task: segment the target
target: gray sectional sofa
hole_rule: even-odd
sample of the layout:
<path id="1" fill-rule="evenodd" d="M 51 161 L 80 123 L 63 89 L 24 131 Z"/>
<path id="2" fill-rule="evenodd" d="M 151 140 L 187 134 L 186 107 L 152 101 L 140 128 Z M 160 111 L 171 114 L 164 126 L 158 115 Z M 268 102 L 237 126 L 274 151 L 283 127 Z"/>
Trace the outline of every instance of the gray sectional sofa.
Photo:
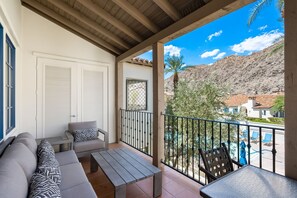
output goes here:
<path id="1" fill-rule="evenodd" d="M 29 193 L 28 190 L 30 180 L 37 167 L 37 157 L 36 153 L 37 149 L 37 145 L 32 135 L 28 133 L 21 133 L 13 141 L 11 137 L 7 142 L 2 142 L 0 146 L 0 198 L 23 198 L 27 197 Z M 74 150 L 56 153 L 55 156 L 59 164 L 61 175 L 61 183 L 59 186 L 62 198 L 88 198 L 97 197 L 85 174 L 82 166 L 79 162 Z"/>

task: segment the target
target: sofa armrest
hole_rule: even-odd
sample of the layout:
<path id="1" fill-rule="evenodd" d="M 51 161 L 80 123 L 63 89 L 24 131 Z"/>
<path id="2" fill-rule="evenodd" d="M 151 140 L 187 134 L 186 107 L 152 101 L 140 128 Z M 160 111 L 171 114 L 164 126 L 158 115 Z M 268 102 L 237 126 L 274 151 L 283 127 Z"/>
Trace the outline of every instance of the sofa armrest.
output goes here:
<path id="1" fill-rule="evenodd" d="M 104 141 L 106 144 L 106 149 L 108 149 L 109 141 L 109 133 L 101 129 L 98 129 L 98 133 L 100 133 L 104 135 Z"/>

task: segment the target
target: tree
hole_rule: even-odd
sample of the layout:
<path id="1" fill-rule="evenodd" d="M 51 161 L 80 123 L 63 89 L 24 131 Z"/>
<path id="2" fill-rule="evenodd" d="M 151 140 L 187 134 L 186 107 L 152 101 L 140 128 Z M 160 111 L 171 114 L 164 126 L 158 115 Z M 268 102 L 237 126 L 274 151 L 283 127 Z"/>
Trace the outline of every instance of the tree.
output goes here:
<path id="1" fill-rule="evenodd" d="M 272 108 L 272 112 L 276 113 L 277 112 L 284 112 L 285 108 L 284 96 L 279 96 L 275 99 L 274 104 Z"/>
<path id="2" fill-rule="evenodd" d="M 221 141 L 223 142 L 236 142 L 236 137 L 238 128 L 234 124 L 222 123 L 214 120 L 221 120 L 230 119 L 230 115 L 226 115 L 220 112 L 225 106 L 224 102 L 228 93 L 228 89 L 224 86 L 219 86 L 212 82 L 211 80 L 200 83 L 192 81 L 181 80 L 178 84 L 175 91 L 175 97 L 168 101 L 166 113 L 172 112 L 175 114 L 171 116 L 165 116 L 165 162 L 176 168 L 182 167 L 182 171 L 186 172 L 190 171 L 190 166 L 198 162 L 199 159 L 198 148 L 209 149 L 213 146 L 219 146 Z M 233 119 L 236 119 L 236 114 Z"/>
<path id="3" fill-rule="evenodd" d="M 252 9 L 250 13 L 250 15 L 248 21 L 248 25 L 250 26 L 256 18 L 262 9 L 266 6 L 270 4 L 273 0 L 258 0 L 256 4 Z M 284 18 L 284 0 L 278 0 L 278 8 L 282 15 L 282 18 Z"/>
<path id="4" fill-rule="evenodd" d="M 166 63 L 165 73 L 172 73 L 172 71 L 174 76 L 173 79 L 174 91 L 177 87 L 179 78 L 178 77 L 178 73 L 183 70 L 184 63 L 183 60 L 183 56 L 178 56 L 172 55 L 174 56 L 168 56 L 165 61 Z"/>

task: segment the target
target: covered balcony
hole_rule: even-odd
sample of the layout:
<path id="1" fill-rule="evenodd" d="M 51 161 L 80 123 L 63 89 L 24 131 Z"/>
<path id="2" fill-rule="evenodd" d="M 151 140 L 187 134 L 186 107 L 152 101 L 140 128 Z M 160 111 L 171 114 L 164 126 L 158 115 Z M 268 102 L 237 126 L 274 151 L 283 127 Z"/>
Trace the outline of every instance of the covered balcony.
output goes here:
<path id="1" fill-rule="evenodd" d="M 217 146 L 224 142 L 228 143 L 228 149 L 234 151 L 232 157 L 239 161 L 240 157 L 240 145 L 242 141 L 246 143 L 247 163 L 297 180 L 297 145 L 296 121 L 297 111 L 297 86 L 295 78 L 297 61 L 296 57 L 297 29 L 297 3 L 293 1 L 285 1 L 285 99 L 286 105 L 285 129 L 260 127 L 237 123 L 164 115 L 164 43 L 211 22 L 248 4 L 255 0 L 192 0 L 188 1 L 148 0 L 114 0 L 110 1 L 102 0 L 11 0 L 0 2 L 0 33 L 1 86 L 1 122 L 0 143 L 27 130 L 36 138 L 63 136 L 69 122 L 75 122 L 96 120 L 99 128 L 109 132 L 110 148 L 129 148 L 162 170 L 162 197 L 199 197 L 199 188 L 208 182 L 199 167 L 201 161 L 197 152 L 198 148 L 209 149 Z M 148 78 L 149 101 L 150 105 L 144 112 L 127 110 L 126 93 L 125 93 L 127 80 L 140 80 Z M 89 158 L 81 158 L 80 160 L 91 184 L 99 197 L 113 197 L 113 187 L 102 172 L 90 173 L 90 165 Z M 127 187 L 127 197 L 152 197 L 152 179 L 146 179 Z M 152 67 L 148 69 L 131 59 L 148 50 L 152 50 L 153 56 Z M 251 139 L 254 127 L 260 132 L 260 138 L 257 143 Z M 264 133 L 272 134 L 270 145 L 262 143 Z M 251 156 L 254 151 L 258 157 Z M 242 131 L 248 131 L 246 136 Z"/>

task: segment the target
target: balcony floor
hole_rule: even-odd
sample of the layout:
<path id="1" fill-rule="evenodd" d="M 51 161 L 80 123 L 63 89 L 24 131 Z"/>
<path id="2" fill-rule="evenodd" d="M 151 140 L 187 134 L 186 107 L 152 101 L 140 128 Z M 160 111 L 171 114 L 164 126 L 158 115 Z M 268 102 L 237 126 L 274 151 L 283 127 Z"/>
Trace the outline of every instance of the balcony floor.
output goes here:
<path id="1" fill-rule="evenodd" d="M 162 187 L 162 197 L 167 198 L 171 197 L 182 198 L 194 198 L 201 197 L 199 193 L 199 189 L 201 188 L 201 185 L 182 175 L 167 166 L 163 166 L 162 169 L 163 182 Z M 112 185 L 104 174 L 100 169 L 100 167 L 96 173 L 90 173 L 90 167 L 89 158 L 81 158 L 80 160 L 83 166 L 87 176 L 95 191 L 98 197 L 103 198 L 109 198 L 114 197 L 114 189 Z M 140 181 L 127 186 L 127 198 L 135 198 L 152 197 L 153 191 L 153 182 L 152 177 Z M 117 144 L 110 144 L 110 149 L 123 147 L 128 148 L 135 152 L 142 157 L 147 160 L 151 162 L 151 158 L 136 150 L 122 143 Z"/>

